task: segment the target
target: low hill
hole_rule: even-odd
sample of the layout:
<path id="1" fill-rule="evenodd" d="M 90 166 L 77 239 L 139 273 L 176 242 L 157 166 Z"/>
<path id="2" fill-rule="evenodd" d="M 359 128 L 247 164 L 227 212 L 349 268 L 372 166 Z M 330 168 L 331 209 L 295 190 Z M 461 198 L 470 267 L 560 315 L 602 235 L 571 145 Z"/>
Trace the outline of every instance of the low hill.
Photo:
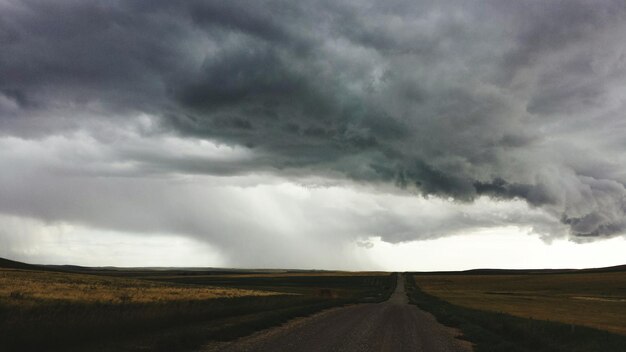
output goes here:
<path id="1" fill-rule="evenodd" d="M 596 268 L 576 269 L 474 269 L 462 271 L 442 271 L 420 272 L 415 272 L 424 275 L 517 275 L 540 274 L 563 274 L 586 273 L 596 273 L 619 272 L 626 272 L 626 265 L 619 265 L 616 266 Z"/>
<path id="2" fill-rule="evenodd" d="M 38 266 L 24 263 L 7 259 L 1 258 L 0 259 L 0 268 L 18 269 L 33 270 L 41 270 L 42 268 Z"/>

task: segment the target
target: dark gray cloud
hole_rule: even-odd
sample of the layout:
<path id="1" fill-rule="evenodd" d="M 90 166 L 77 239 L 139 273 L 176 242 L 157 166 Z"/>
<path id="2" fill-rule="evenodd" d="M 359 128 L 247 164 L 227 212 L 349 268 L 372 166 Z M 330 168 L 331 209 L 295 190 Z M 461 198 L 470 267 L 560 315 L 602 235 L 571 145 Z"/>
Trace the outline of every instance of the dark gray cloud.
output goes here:
<path id="1" fill-rule="evenodd" d="M 158 124 L 143 132 L 146 139 L 168 134 L 190 139 L 208 139 L 249 150 L 251 157 L 227 162 L 199 155 L 182 157 L 166 150 L 153 151 L 131 146 L 106 156 L 107 163 L 132 163 L 133 176 L 175 173 L 233 175 L 254 172 L 345 177 L 359 182 L 390 183 L 426 194 L 470 203 L 483 195 L 499 199 L 522 199 L 569 226 L 575 236 L 609 236 L 623 233 L 626 226 L 626 161 L 619 155 L 626 130 L 623 121 L 626 70 L 625 7 L 620 1 L 491 2 L 453 1 L 313 1 L 299 4 L 289 1 L 191 1 L 177 4 L 167 1 L 47 1 L 1 1 L 0 7 L 0 135 L 34 138 L 84 131 L 100 141 L 115 140 L 104 126 L 123 126 L 145 113 Z"/>

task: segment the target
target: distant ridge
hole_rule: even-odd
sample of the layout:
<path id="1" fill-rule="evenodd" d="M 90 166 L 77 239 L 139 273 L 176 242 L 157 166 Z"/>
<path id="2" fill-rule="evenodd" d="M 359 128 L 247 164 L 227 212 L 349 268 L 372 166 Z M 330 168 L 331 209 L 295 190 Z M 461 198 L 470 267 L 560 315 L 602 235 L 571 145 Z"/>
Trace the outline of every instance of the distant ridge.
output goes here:
<path id="1" fill-rule="evenodd" d="M 0 268 L 18 269 L 27 270 L 40 270 L 90 273 L 90 272 L 102 274 L 106 273 L 127 272 L 152 272 L 175 273 L 186 275 L 226 274 L 230 272 L 241 274 L 276 273 L 319 272 L 324 272 L 329 270 L 272 269 L 250 269 L 199 267 L 91 267 L 72 265 L 41 265 L 29 264 L 0 257 Z M 486 268 L 461 271 L 415 271 L 414 273 L 429 275 L 502 275 L 545 274 L 590 273 L 621 272 L 626 271 L 626 265 L 618 265 L 609 267 L 578 269 L 492 269 Z"/>
<path id="2" fill-rule="evenodd" d="M 28 264 L 21 262 L 11 260 L 2 258 L 0 258 L 0 268 L 20 269 L 31 270 L 42 270 L 43 268 L 39 266 L 35 265 Z"/>
<path id="3" fill-rule="evenodd" d="M 0 268 L 13 269 L 47 271 L 88 274 L 105 275 L 112 275 L 116 276 L 120 275 L 129 276 L 162 275 L 213 275 L 236 274 L 289 273 L 301 273 L 325 272 L 328 270 L 284 269 L 249 269 L 227 268 L 201 267 L 117 267 L 111 266 L 93 267 L 73 265 L 55 265 L 29 264 L 3 258 L 0 257 Z"/>
<path id="4" fill-rule="evenodd" d="M 599 268 L 597 268 L 581 269 L 575 271 L 579 272 L 617 272 L 626 271 L 626 265 L 619 265 L 615 266 Z"/>
<path id="5" fill-rule="evenodd" d="M 573 269 L 474 269 L 462 271 L 441 271 L 415 272 L 417 273 L 427 275 L 502 275 L 515 275 L 538 274 L 561 274 L 584 273 L 594 273 L 617 272 L 621 272 L 626 271 L 626 265 L 618 265 L 614 266 L 597 268 Z"/>

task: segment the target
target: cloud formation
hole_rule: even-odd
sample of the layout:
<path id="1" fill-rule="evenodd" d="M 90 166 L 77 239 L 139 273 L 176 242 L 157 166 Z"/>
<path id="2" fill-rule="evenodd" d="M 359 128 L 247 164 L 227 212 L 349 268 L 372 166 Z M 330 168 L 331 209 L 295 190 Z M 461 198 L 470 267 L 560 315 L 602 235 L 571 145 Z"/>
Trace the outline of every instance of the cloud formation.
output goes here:
<path id="1" fill-rule="evenodd" d="M 474 232 L 483 228 L 498 228 L 513 226 L 538 233 L 563 234 L 563 228 L 556 220 L 538 209 L 531 209 L 522 201 L 494 201 L 484 197 L 472 203 L 454 203 L 438 198 L 424 198 L 381 190 L 381 186 L 361 185 L 333 180 L 297 177 L 292 180 L 263 174 L 252 174 L 234 177 L 192 175 L 187 172 L 167 175 L 161 173 L 146 174 L 154 167 L 126 160 L 121 162 L 121 153 L 137 142 L 125 141 L 126 145 L 107 146 L 83 135 L 42 140 L 0 139 L 0 164 L 12 164 L 12 168 L 0 168 L 0 214 L 9 214 L 0 218 L 0 247 L 14 258 L 34 258 L 44 240 L 37 233 L 51 232 L 45 227 L 81 227 L 85 248 L 95 240 L 85 240 L 90 233 L 103 237 L 101 229 L 116 233 L 128 233 L 145 238 L 166 235 L 184 237 L 210 244 L 220 255 L 220 262 L 212 265 L 257 267 L 370 268 L 362 253 L 354 253 L 354 246 L 367 250 L 372 248 L 372 239 L 378 238 L 392 244 Z M 192 146 L 179 139 L 170 141 L 156 140 L 150 145 L 158 155 L 163 152 L 158 146 L 164 143 L 169 151 L 179 153 L 179 158 L 200 153 L 206 156 L 212 150 L 218 149 L 220 154 L 238 157 L 237 151 L 199 144 Z M 220 160 L 204 158 L 201 163 L 217 164 Z M 58 236 L 63 239 L 63 231 L 57 231 Z M 110 157 L 118 162 L 105 161 Z"/>
<path id="2" fill-rule="evenodd" d="M 191 1 L 177 4 L 169 1 L 4 1 L 0 2 L 0 135 L 15 146 L 28 139 L 42 141 L 80 135 L 98 142 L 88 164 L 64 163 L 62 172 L 143 179 L 175 174 L 240 175 L 259 173 L 296 177 L 312 176 L 380 185 L 392 184 L 407 191 L 471 204 L 486 197 L 500 201 L 521 200 L 542 212 L 537 227 L 550 222 L 549 229 L 561 234 L 545 216 L 567 225 L 572 236 L 594 238 L 623 234 L 626 227 L 626 158 L 623 154 L 626 126 L 623 122 L 626 98 L 626 5 L 619 1 L 492 2 L 488 1 L 306 1 Z M 382 236 L 391 242 L 429 237 L 428 227 L 402 229 L 403 219 L 391 219 Z M 3 211 L 46 219 L 47 211 L 25 201 L 24 193 L 6 193 L 15 197 L 3 204 Z M 488 226 L 494 219 L 475 216 L 459 226 Z M 452 232 L 435 217 L 437 235 Z M 71 150 L 64 157 L 81 159 L 79 151 Z M 218 144 L 197 148 L 204 139 Z M 58 218 L 84 221 L 68 213 Z M 127 230 L 137 230 L 134 223 L 123 223 Z M 6 166 L 22 162 L 15 156 Z M 33 180 L 35 188 L 46 180 Z"/>

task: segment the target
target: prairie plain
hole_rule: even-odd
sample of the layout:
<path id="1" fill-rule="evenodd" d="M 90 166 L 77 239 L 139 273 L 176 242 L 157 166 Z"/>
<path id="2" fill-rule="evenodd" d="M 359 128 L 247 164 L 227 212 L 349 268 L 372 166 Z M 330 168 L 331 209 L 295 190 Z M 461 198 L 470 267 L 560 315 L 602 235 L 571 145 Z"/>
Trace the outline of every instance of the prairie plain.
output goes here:
<path id="1" fill-rule="evenodd" d="M 194 287 L 184 286 L 163 282 L 154 282 L 128 278 L 102 277 L 86 274 L 8 269 L 0 269 L 0 297 L 6 305 L 35 305 L 45 302 L 54 302 L 113 303 L 127 303 L 132 302 L 141 303 L 204 300 L 208 299 L 241 297 L 250 296 L 268 296 L 282 294 L 277 292 L 218 287 Z"/>
<path id="2" fill-rule="evenodd" d="M 620 272 L 537 274 L 489 275 L 471 274 L 461 275 L 414 275 L 415 281 L 419 288 L 426 293 L 437 297 L 459 306 L 481 310 L 510 314 L 518 317 L 558 322 L 589 327 L 626 335 L 626 271 Z"/>
<path id="3" fill-rule="evenodd" d="M 255 271 L 180 269 L 130 269 L 34 266 L 0 259 L 0 351 L 133 351 L 137 350 L 178 351 L 195 350 L 210 340 L 230 340 L 262 329 L 280 324 L 292 318 L 309 315 L 324 309 L 352 303 L 384 301 L 394 289 L 395 277 L 388 273 L 367 273 L 295 271 Z"/>

